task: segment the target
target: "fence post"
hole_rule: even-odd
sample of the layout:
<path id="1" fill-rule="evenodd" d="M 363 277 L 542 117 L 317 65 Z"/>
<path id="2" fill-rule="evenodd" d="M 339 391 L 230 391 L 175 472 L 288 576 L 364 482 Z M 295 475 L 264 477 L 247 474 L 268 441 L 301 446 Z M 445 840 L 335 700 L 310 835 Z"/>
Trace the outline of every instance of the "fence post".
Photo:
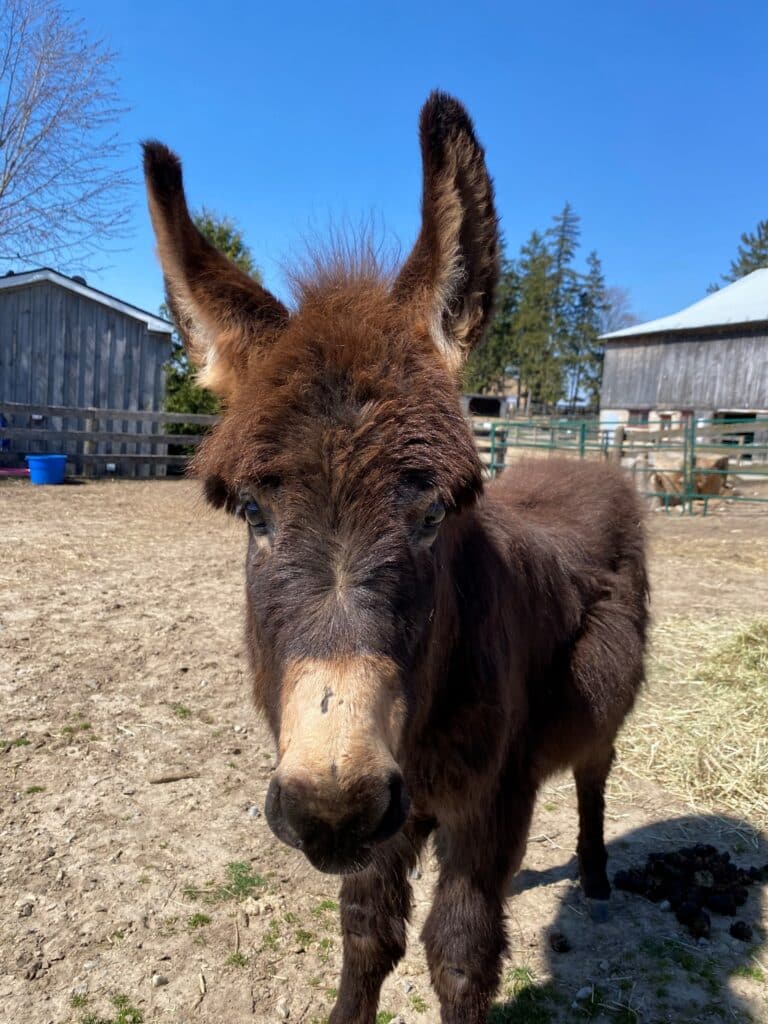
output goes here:
<path id="1" fill-rule="evenodd" d="M 696 425 L 695 416 L 691 414 L 688 430 L 686 431 L 688 444 L 687 443 L 686 472 L 684 476 L 685 492 L 687 500 L 689 514 L 693 516 L 694 508 L 693 501 L 695 493 L 695 474 L 694 469 L 696 462 Z"/>
<path id="2" fill-rule="evenodd" d="M 579 458 L 584 460 L 586 448 L 586 423 L 582 422 L 580 425 L 579 442 Z"/>
<path id="3" fill-rule="evenodd" d="M 98 429 L 98 417 L 85 418 L 85 430 L 94 434 Z M 90 455 L 95 453 L 97 445 L 95 441 L 89 439 L 83 442 L 83 455 Z M 95 466 L 93 462 L 84 461 L 82 468 L 84 477 L 91 477 L 95 476 Z"/>
<path id="4" fill-rule="evenodd" d="M 612 459 L 620 465 L 622 456 L 625 437 L 625 429 L 623 424 L 617 424 L 614 431 L 613 442 L 613 450 Z"/>
<path id="5" fill-rule="evenodd" d="M 489 473 L 492 479 L 495 475 L 495 459 L 496 437 L 496 426 L 495 422 L 491 422 L 490 440 L 489 463 Z"/>

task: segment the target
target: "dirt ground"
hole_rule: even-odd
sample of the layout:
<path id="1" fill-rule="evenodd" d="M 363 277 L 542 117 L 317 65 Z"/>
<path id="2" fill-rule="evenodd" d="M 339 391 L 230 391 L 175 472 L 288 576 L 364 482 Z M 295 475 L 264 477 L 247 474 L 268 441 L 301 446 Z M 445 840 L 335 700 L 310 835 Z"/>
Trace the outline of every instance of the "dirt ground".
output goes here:
<path id="1" fill-rule="evenodd" d="M 335 880 L 313 871 L 303 859 L 274 840 L 260 812 L 274 759 L 268 734 L 250 707 L 241 629 L 243 530 L 220 513 L 207 511 L 192 482 L 109 482 L 36 489 L 24 481 L 6 481 L 0 492 L 0 1020 L 23 1024 L 242 1024 L 272 1020 L 320 1024 L 332 1004 L 340 963 Z M 575 877 L 576 821 L 572 783 L 563 776 L 542 792 L 522 873 L 507 904 L 511 950 L 494 1020 L 541 1024 L 589 1019 L 620 1024 L 768 1020 L 765 892 L 754 889 L 740 915 L 757 927 L 751 945 L 729 937 L 729 919 L 714 917 L 712 940 L 698 944 L 659 906 L 616 892 L 610 922 L 598 926 L 588 918 Z M 768 513 L 700 518 L 656 515 L 650 519 L 655 619 L 676 615 L 755 617 L 768 609 Z M 643 861 L 648 851 L 709 839 L 744 864 L 765 863 L 768 850 L 750 823 L 696 809 L 618 765 L 609 798 L 610 871 Z M 379 1023 L 398 1017 L 410 1024 L 439 1020 L 418 936 L 436 876 L 428 858 L 414 882 L 415 910 L 408 956 L 384 986 Z M 551 932 L 564 933 L 571 952 L 552 952 Z"/>

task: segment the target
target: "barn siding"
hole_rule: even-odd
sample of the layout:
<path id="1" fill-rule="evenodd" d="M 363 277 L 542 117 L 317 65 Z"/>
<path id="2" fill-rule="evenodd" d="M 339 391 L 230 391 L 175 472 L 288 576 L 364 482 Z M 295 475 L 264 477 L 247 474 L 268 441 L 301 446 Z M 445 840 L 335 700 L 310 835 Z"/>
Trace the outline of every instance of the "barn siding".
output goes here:
<path id="1" fill-rule="evenodd" d="M 164 376 L 162 368 L 170 353 L 170 335 L 149 331 L 147 324 L 122 312 L 48 281 L 39 281 L 0 291 L 0 400 L 48 405 L 144 410 L 162 410 L 164 395 Z M 13 451 L 64 451 L 75 456 L 79 442 L 56 443 L 53 436 L 51 442 L 12 442 Z M 133 421 L 120 421 L 108 425 L 125 431 L 141 433 L 143 424 Z M 78 426 L 75 421 L 63 422 L 59 418 L 46 424 L 54 435 L 56 429 Z M 115 445 L 116 451 L 150 451 L 149 445 Z M 26 415 L 13 425 L 30 426 Z"/>
<path id="2" fill-rule="evenodd" d="M 605 408 L 647 408 L 736 409 L 763 409 L 768 407 L 768 330 L 762 327 L 760 333 L 734 332 L 724 336 L 666 335 L 607 342 L 600 404 Z"/>

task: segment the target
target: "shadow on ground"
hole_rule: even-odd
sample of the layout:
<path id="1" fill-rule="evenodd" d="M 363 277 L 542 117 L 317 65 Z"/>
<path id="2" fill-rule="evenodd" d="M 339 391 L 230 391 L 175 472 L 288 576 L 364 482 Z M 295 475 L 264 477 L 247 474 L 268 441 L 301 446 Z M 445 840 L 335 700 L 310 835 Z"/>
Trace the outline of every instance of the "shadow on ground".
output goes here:
<path id="1" fill-rule="evenodd" d="M 543 985 L 524 967 L 515 968 L 503 978 L 503 997 L 491 1010 L 488 1024 L 558 1024 L 565 1021 L 591 1020 L 616 1024 L 703 1024 L 768 1021 L 768 987 L 761 963 L 765 955 L 765 886 L 751 885 L 748 901 L 733 918 L 712 913 L 711 939 L 696 941 L 671 913 L 642 897 L 613 890 L 609 920 L 601 925 L 592 921 L 576 880 L 576 858 L 543 871 L 522 870 L 512 883 L 510 896 L 555 885 L 562 893 L 558 914 L 546 930 L 547 956 L 550 980 Z M 609 878 L 619 869 L 643 865 L 650 852 L 662 852 L 706 842 L 730 854 L 738 866 L 764 865 L 768 857 L 768 839 L 743 822 L 731 818 L 692 816 L 661 821 L 627 833 L 609 844 Z M 730 937 L 729 928 L 736 919 L 746 921 L 754 929 L 751 943 Z M 566 952 L 557 952 L 553 946 L 569 946 Z"/>

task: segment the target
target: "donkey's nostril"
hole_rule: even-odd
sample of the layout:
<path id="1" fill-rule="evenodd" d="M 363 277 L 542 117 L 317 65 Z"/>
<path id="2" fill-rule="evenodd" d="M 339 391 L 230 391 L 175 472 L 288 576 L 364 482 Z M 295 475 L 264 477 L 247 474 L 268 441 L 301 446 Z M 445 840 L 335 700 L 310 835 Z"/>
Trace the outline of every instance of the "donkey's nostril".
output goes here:
<path id="1" fill-rule="evenodd" d="M 371 842 L 380 842 L 394 835 L 404 825 L 410 806 L 410 799 L 405 789 L 404 782 L 400 774 L 393 772 L 388 779 L 389 801 L 385 812 L 374 832 L 370 838 Z"/>
<path id="2" fill-rule="evenodd" d="M 284 809 L 283 790 L 279 781 L 276 777 L 271 780 L 268 788 L 265 806 L 265 816 L 269 825 L 273 832 L 280 840 L 297 849 L 303 849 L 303 844 L 301 838 L 291 826 Z"/>

